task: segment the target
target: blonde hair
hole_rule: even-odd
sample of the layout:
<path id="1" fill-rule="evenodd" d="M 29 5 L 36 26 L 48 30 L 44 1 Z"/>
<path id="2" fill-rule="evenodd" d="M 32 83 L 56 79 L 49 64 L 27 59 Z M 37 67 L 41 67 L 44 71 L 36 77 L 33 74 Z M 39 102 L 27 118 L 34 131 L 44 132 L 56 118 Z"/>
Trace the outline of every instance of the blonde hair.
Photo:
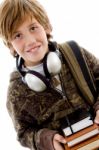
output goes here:
<path id="1" fill-rule="evenodd" d="M 43 7 L 38 1 L 34 0 L 5 0 L 3 1 L 5 2 L 1 3 L 0 8 L 0 35 L 2 39 L 3 37 L 4 42 L 6 45 L 6 46 L 10 47 L 9 39 L 10 39 L 13 33 L 16 29 L 24 20 L 26 16 L 30 16 L 32 18 L 34 17 L 43 27 L 46 31 L 47 28 L 50 32 L 52 31 L 52 27 L 50 23 L 49 19 L 46 12 Z M 47 33 L 47 36 L 48 40 L 49 40 L 51 36 L 50 33 Z"/>

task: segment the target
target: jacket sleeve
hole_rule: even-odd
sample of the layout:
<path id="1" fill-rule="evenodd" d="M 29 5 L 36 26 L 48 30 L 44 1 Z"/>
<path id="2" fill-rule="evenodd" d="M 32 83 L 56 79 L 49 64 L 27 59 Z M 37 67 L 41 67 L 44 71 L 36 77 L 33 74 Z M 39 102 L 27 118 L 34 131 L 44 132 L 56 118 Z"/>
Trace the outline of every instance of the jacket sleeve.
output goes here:
<path id="1" fill-rule="evenodd" d="M 96 101 L 95 99 L 95 103 L 93 107 L 95 111 L 99 110 L 99 59 L 97 58 L 91 53 L 84 49 L 82 49 L 83 51 L 83 53 L 85 57 L 90 70 L 92 74 L 96 85 L 97 93 L 98 95 Z"/>
<path id="2" fill-rule="evenodd" d="M 57 131 L 52 130 L 44 128 L 42 128 L 38 127 L 38 125 L 36 119 L 32 116 L 28 114 L 24 111 L 20 111 L 24 106 L 23 101 L 19 103 L 18 102 L 19 99 L 20 101 L 22 100 L 18 98 L 18 93 L 13 86 L 10 86 L 9 91 L 8 89 L 7 109 L 9 113 L 9 114 L 12 119 L 14 126 L 15 129 L 17 133 L 17 138 L 21 145 L 30 148 L 32 150 L 36 149 L 39 150 L 54 150 L 53 144 L 52 140 L 54 135 Z"/>

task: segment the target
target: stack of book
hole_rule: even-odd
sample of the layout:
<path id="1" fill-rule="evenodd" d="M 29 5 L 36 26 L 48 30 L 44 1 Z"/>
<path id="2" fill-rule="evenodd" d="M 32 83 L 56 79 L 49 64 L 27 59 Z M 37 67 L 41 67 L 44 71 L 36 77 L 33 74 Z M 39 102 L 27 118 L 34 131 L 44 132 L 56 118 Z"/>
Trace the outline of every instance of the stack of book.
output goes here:
<path id="1" fill-rule="evenodd" d="M 66 122 L 63 127 L 63 131 L 66 138 L 67 144 L 65 146 L 66 150 L 77 150 L 77 147 L 79 147 L 79 146 L 84 144 L 84 142 L 88 143 L 92 144 L 88 141 L 95 142 L 94 140 L 96 140 L 96 141 L 95 146 L 97 146 L 96 142 L 97 143 L 98 143 L 98 147 L 99 147 L 99 129 L 98 125 L 94 123 L 92 118 L 89 112 L 87 112 L 84 110 L 77 110 L 77 111 L 67 116 L 66 115 L 65 122 Z M 83 150 L 87 150 L 85 147 L 85 149 L 80 149 Z M 93 150 L 91 149 L 87 149 L 89 150 Z M 75 149 L 72 148 L 76 147 Z M 96 136 L 96 139 L 95 138 Z M 98 142 L 97 141 L 98 139 Z"/>
<path id="2" fill-rule="evenodd" d="M 86 147 L 92 147 L 92 146 L 96 147 L 94 148 L 99 147 L 99 129 L 98 125 L 94 124 L 90 126 L 84 129 L 77 132 L 76 133 L 66 137 L 67 144 L 66 144 L 68 148 L 68 149 L 66 147 L 66 150 L 69 150 L 69 149 L 72 150 L 72 149 L 75 150 L 73 149 L 78 150 L 74 148 L 83 146 L 84 148 L 85 144 L 89 146 Z M 81 149 L 84 150 L 88 150 L 88 149 L 88 148 L 86 149 Z M 92 148 L 89 149 L 89 150 L 92 150 Z"/>

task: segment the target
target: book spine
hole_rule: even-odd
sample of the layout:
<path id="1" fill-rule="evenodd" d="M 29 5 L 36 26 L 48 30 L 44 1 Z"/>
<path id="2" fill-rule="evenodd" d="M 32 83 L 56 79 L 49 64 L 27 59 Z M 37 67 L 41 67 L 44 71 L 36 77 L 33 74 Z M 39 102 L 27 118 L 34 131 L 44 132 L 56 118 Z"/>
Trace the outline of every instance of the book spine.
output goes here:
<path id="1" fill-rule="evenodd" d="M 96 131 L 98 130 L 94 131 L 94 130 L 89 133 L 77 138 L 72 141 L 67 142 L 69 147 L 74 146 L 74 145 L 79 143 L 87 139 L 92 137 L 97 134 L 99 134 L 99 132 Z"/>
<path id="2" fill-rule="evenodd" d="M 67 137 L 65 138 L 69 141 L 70 141 L 85 134 L 93 130 L 98 129 L 99 131 L 99 126 L 98 128 L 97 124 L 94 124 L 86 128 L 81 130 L 82 131 L 78 131 L 78 132 Z"/>
<path id="3" fill-rule="evenodd" d="M 66 150 L 79 150 L 77 149 L 82 150 L 97 150 L 95 149 L 99 148 L 99 134 L 97 135 L 82 142 L 74 146 L 70 147 L 69 148 L 67 144 L 64 145 L 65 149 Z"/>

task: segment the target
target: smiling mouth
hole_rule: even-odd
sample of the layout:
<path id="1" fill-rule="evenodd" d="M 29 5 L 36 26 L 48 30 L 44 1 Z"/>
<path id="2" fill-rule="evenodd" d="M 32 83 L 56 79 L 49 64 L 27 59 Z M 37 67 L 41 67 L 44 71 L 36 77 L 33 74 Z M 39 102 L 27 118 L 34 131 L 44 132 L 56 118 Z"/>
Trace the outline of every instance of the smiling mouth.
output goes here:
<path id="1" fill-rule="evenodd" d="M 40 46 L 41 45 L 37 46 L 31 48 L 26 51 L 28 52 L 34 52 L 38 50 L 39 50 Z"/>

